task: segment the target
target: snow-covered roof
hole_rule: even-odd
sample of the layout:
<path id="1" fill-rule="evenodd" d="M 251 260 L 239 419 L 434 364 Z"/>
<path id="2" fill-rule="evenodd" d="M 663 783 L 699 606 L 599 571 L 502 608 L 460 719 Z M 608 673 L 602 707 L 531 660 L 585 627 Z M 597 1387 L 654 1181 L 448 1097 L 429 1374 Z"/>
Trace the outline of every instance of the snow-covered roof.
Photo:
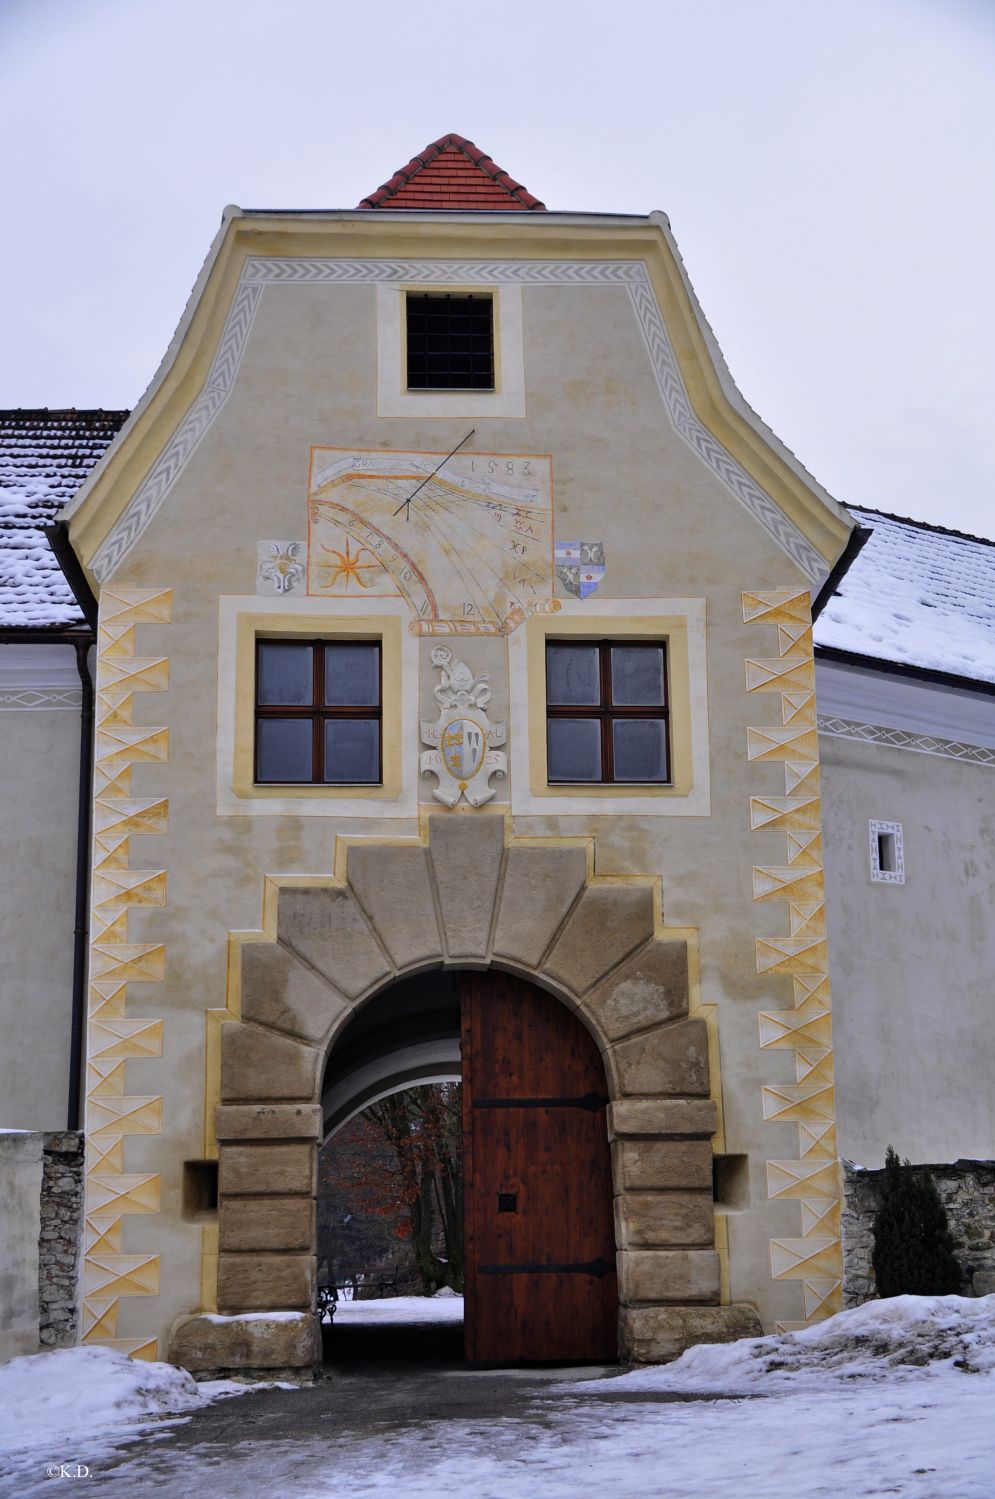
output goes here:
<path id="1" fill-rule="evenodd" d="M 82 616 L 41 528 L 54 520 L 105 451 L 128 415 L 124 410 L 0 410 L 0 629 L 55 628 L 82 624 Z"/>
<path id="2" fill-rule="evenodd" d="M 995 542 L 886 513 L 848 507 L 859 525 L 873 532 L 816 622 L 815 644 L 879 661 L 995 684 Z"/>

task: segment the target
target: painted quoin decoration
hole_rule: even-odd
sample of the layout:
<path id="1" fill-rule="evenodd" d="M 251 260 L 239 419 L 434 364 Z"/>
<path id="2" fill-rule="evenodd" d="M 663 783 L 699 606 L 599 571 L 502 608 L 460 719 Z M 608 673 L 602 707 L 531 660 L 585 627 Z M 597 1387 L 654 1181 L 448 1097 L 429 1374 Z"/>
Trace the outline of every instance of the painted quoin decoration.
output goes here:
<path id="1" fill-rule="evenodd" d="M 492 724 L 485 710 L 492 694 L 486 671 L 476 677 L 464 661 L 454 660 L 448 647 L 438 646 L 431 653 L 432 664 L 440 670 L 441 678 L 433 693 L 441 709 L 435 723 L 421 722 L 421 738 L 434 747 L 421 754 L 421 775 L 425 778 L 435 775 L 439 781 L 432 794 L 440 803 L 453 808 L 463 797 L 473 807 L 480 807 L 496 794 L 489 783 L 492 776 L 502 780 L 507 774 L 507 755 L 492 747 L 502 745 L 507 738 L 505 722 Z"/>

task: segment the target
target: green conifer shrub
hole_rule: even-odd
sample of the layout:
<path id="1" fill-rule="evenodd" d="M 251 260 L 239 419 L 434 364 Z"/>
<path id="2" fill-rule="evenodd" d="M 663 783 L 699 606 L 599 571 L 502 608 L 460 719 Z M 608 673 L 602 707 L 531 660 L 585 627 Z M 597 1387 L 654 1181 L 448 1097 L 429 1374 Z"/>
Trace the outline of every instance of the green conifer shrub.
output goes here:
<path id="1" fill-rule="evenodd" d="M 956 1257 L 946 1213 L 931 1174 L 927 1168 L 914 1168 L 908 1160 L 903 1163 L 890 1145 L 887 1149 L 882 1201 L 874 1221 L 872 1262 L 879 1296 L 885 1298 L 904 1294 L 923 1295 L 945 1295 L 959 1292 L 963 1283 L 963 1273 Z"/>

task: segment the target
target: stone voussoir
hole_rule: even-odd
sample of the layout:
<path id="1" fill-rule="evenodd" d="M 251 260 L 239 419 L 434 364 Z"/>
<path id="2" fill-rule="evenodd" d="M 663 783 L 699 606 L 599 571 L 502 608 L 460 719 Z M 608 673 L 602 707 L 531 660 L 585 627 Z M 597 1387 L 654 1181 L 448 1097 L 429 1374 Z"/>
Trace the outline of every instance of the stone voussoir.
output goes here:
<path id="1" fill-rule="evenodd" d="M 675 1020 L 687 1014 L 689 1001 L 687 942 L 676 939 L 656 939 L 643 946 L 585 997 L 583 1007 L 608 1039 L 616 1040 L 659 1023 Z"/>
<path id="2" fill-rule="evenodd" d="M 221 1096 L 224 1103 L 269 1100 L 312 1100 L 317 1094 L 320 1053 L 313 1048 L 274 1032 L 243 1024 L 229 1024 L 221 1028 Z"/>
<path id="3" fill-rule="evenodd" d="M 426 849 L 419 845 L 353 845 L 348 851 L 347 872 L 348 882 L 398 970 L 438 957 L 441 946 Z"/>
<path id="4" fill-rule="evenodd" d="M 544 970 L 552 979 L 578 995 L 584 994 L 653 933 L 655 891 L 650 883 L 608 882 L 590 885 L 585 889 L 544 965 Z"/>
<path id="5" fill-rule="evenodd" d="M 335 886 L 319 887 L 294 887 L 280 888 L 278 900 L 277 934 L 280 942 L 299 955 L 348 999 L 354 999 L 390 976 L 391 970 L 359 903 L 350 889 Z"/>
<path id="6" fill-rule="evenodd" d="M 493 948 L 494 955 L 536 968 L 585 882 L 587 870 L 587 850 L 583 847 L 559 847 L 546 849 L 512 844 L 508 851 Z"/>
<path id="7" fill-rule="evenodd" d="M 504 818 L 497 816 L 468 816 L 464 814 L 436 815 L 430 819 L 430 857 L 439 901 L 445 945 L 450 960 L 464 959 L 480 961 L 486 959 L 494 909 L 497 899 L 504 853 Z"/>
<path id="8" fill-rule="evenodd" d="M 326 978 L 321 977 L 284 947 L 276 943 L 246 943 L 242 950 L 242 1020 L 255 1022 L 310 1042 L 321 1042 L 347 1010 L 347 1004 Z"/>
<path id="9" fill-rule="evenodd" d="M 707 1026 L 702 1019 L 693 1018 L 671 1023 L 618 1042 L 610 1049 L 609 1056 L 620 1093 L 624 1095 L 641 1095 L 656 1093 L 709 1096 L 709 1068 Z"/>

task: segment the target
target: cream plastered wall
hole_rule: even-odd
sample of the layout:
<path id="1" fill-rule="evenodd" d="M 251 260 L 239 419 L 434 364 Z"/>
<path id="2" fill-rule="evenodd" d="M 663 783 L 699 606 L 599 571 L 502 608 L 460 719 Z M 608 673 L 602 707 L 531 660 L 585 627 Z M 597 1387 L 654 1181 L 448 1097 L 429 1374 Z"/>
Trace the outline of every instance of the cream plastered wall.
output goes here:
<path id="1" fill-rule="evenodd" d="M 79 779 L 80 690 L 72 646 L 0 646 L 0 809 L 5 841 L 3 897 L 0 901 L 0 1023 L 4 1039 L 0 1052 L 0 1127 L 34 1130 L 61 1130 L 67 1122 L 72 995 L 77 800 Z"/>
<path id="2" fill-rule="evenodd" d="M 831 810 L 826 829 L 828 903 L 837 1014 L 837 1061 L 841 1155 L 869 1167 L 881 1166 L 888 1144 L 916 1162 L 995 1157 L 995 1036 L 991 1023 L 995 961 L 995 765 L 959 762 L 946 755 L 822 735 L 824 795 Z M 901 823 L 904 837 L 904 884 L 870 880 L 869 820 Z"/>
<path id="3" fill-rule="evenodd" d="M 418 828 L 410 788 L 424 801 L 431 787 L 414 779 L 421 744 L 407 695 L 417 693 L 426 718 L 438 677 L 423 639 L 419 682 L 404 679 L 401 793 L 375 810 L 330 796 L 327 816 L 285 807 L 266 813 L 254 797 L 233 805 L 225 775 L 232 735 L 231 655 L 235 614 L 279 616 L 279 601 L 255 596 L 258 540 L 305 537 L 309 459 L 312 445 L 446 452 L 473 426 L 479 452 L 552 454 L 557 539 L 604 541 L 607 570 L 589 609 L 594 631 L 610 635 L 612 617 L 677 619 L 688 640 L 690 804 L 664 794 L 637 813 L 613 802 L 601 811 L 550 798 L 537 809 L 511 741 L 511 775 L 498 788 L 495 807 L 526 798 L 513 830 L 523 836 L 595 835 L 597 873 L 660 876 L 665 922 L 699 931 L 702 1004 L 716 1006 L 726 1151 L 751 1156 L 750 1210 L 728 1216 L 727 1295 L 757 1304 L 767 1325 L 803 1320 L 809 1311 L 800 1277 L 772 1277 L 771 1244 L 801 1236 L 799 1202 L 768 1194 L 767 1161 L 799 1159 L 798 1125 L 764 1115 L 764 1088 L 797 1081 L 794 1054 L 760 1046 L 759 1015 L 793 1007 L 793 977 L 772 967 L 757 972 L 755 940 L 785 936 L 785 910 L 754 899 L 752 867 L 776 857 L 750 828 L 750 797 L 784 795 L 784 765 L 751 758 L 748 730 L 767 721 L 745 689 L 744 660 L 779 650 L 743 618 L 742 591 L 776 589 L 793 598 L 810 580 L 672 428 L 643 333 L 626 286 L 528 284 L 522 288 L 526 417 L 386 418 L 377 415 L 377 301 L 374 285 L 270 284 L 257 306 L 231 392 L 145 531 L 104 588 L 103 613 L 137 609 L 128 647 L 139 659 L 170 662 L 129 697 L 126 800 L 167 808 L 128 853 L 148 897 L 127 903 L 127 925 L 115 928 L 143 971 L 111 969 L 117 1011 L 143 1038 L 111 1072 L 123 1100 L 143 1099 L 131 1133 L 108 1131 L 115 1198 L 94 1227 L 88 1337 L 140 1351 L 162 1350 L 173 1322 L 202 1305 L 202 1227 L 181 1217 L 182 1162 L 211 1152 L 212 1124 L 204 1112 L 206 1013 L 226 1005 L 228 932 L 259 930 L 264 877 L 329 874 L 335 835 L 410 835 Z M 521 680 L 508 676 L 524 635 L 455 638 L 444 642 L 493 679 L 492 719 L 506 715 L 513 735 Z M 284 614 L 348 619 L 355 602 L 293 595 Z M 583 620 L 585 607 L 556 586 L 564 620 Z M 140 611 L 171 593 L 168 623 Z"/>

